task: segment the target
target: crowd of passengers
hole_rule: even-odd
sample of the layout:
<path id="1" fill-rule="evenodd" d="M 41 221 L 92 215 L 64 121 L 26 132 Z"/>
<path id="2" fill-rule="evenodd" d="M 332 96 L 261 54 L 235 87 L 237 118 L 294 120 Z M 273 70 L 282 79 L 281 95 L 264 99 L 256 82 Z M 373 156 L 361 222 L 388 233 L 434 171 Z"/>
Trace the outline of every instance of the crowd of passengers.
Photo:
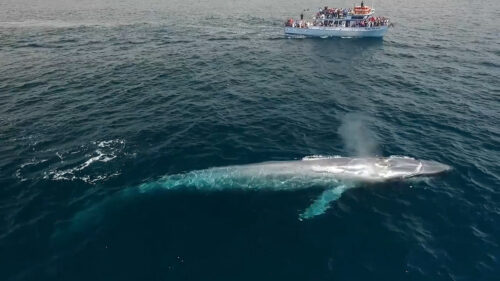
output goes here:
<path id="1" fill-rule="evenodd" d="M 341 21 L 329 20 L 316 20 L 311 24 L 310 22 L 309 25 L 316 26 L 339 27 L 337 26 L 348 27 L 373 27 L 384 26 L 388 25 L 389 21 L 384 17 L 369 17 L 369 18 L 362 20 L 345 20 Z"/>
<path id="2" fill-rule="evenodd" d="M 324 8 L 320 8 L 318 12 L 316 14 L 315 19 L 337 19 L 346 17 L 347 15 L 351 15 L 353 10 L 351 9 L 353 8 L 328 8 L 326 5 Z"/>
<path id="3" fill-rule="evenodd" d="M 338 27 L 353 27 L 351 28 L 360 27 L 372 27 L 385 26 L 389 24 L 389 20 L 384 17 L 371 17 L 361 20 L 349 20 L 345 19 L 341 20 L 327 19 L 317 19 L 312 22 L 307 22 L 301 19 L 300 21 L 296 21 L 292 19 L 288 20 L 285 25 L 289 27 L 306 28 L 313 26 Z"/>

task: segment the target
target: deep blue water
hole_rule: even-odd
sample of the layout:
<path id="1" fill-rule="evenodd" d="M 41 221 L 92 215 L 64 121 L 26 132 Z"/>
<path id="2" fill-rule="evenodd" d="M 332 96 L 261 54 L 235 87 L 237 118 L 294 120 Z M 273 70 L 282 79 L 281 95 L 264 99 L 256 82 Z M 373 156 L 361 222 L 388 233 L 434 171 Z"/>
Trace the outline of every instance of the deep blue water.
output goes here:
<path id="1" fill-rule="evenodd" d="M 497 0 L 471 1 L 375 1 L 378 14 L 390 17 L 395 24 L 383 40 L 284 38 L 281 23 L 305 9 L 325 5 L 320 1 L 192 1 L 4 0 L 0 2 L 0 280 L 500 280 L 500 59 L 499 6 Z M 352 156 L 359 153 L 383 156 L 402 155 L 438 161 L 454 167 L 450 173 L 430 179 L 361 186 L 345 191 L 325 214 L 301 222 L 297 217 L 322 192 L 315 188 L 292 191 L 271 191 L 260 185 L 250 190 L 223 190 L 217 191 L 152 189 L 140 192 L 138 185 L 155 182 L 164 176 L 209 168 L 274 160 L 294 160 L 310 155 L 335 155 Z M 348 6 L 353 3 L 341 0 L 329 6 Z"/>

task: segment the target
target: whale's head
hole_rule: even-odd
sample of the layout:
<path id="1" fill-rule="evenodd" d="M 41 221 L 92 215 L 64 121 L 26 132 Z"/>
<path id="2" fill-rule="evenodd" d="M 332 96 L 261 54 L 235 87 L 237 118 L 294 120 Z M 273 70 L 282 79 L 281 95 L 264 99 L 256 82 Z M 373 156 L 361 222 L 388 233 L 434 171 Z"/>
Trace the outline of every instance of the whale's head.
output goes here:
<path id="1" fill-rule="evenodd" d="M 312 170 L 318 172 L 327 173 L 337 178 L 341 179 L 365 182 L 381 182 L 391 180 L 400 180 L 413 177 L 418 177 L 433 176 L 447 171 L 452 168 L 447 165 L 433 161 L 424 160 L 420 160 L 409 157 L 392 156 L 385 158 L 381 157 L 357 158 L 351 158 L 345 157 L 325 159 L 308 159 Z"/>
<path id="2" fill-rule="evenodd" d="M 390 157 L 382 160 L 385 164 L 387 171 L 396 178 L 424 177 L 437 175 L 451 170 L 450 166 L 435 161 L 425 160 L 420 160 L 408 157 Z"/>

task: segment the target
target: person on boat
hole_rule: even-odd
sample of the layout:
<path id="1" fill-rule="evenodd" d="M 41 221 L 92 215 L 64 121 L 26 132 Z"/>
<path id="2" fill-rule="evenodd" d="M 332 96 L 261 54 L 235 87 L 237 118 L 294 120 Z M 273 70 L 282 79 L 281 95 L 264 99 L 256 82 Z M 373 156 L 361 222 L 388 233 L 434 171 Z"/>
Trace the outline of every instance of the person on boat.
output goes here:
<path id="1" fill-rule="evenodd" d="M 364 6 L 364 2 L 362 0 L 361 4 L 361 8 L 365 7 Z"/>

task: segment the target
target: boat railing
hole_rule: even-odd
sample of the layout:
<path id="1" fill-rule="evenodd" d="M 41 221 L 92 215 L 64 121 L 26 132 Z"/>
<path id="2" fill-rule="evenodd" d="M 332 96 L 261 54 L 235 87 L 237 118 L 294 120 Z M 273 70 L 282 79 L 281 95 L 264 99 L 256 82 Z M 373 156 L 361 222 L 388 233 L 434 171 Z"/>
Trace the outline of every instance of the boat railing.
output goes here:
<path id="1" fill-rule="evenodd" d="M 316 29 L 321 28 L 325 29 L 332 28 L 336 28 L 355 29 L 380 29 L 385 27 L 389 27 L 390 24 L 382 24 L 384 25 L 362 26 L 357 25 L 355 26 L 345 26 L 341 25 L 335 26 L 330 26 L 310 25 L 297 25 L 285 26 L 290 28 L 309 29 Z"/>

